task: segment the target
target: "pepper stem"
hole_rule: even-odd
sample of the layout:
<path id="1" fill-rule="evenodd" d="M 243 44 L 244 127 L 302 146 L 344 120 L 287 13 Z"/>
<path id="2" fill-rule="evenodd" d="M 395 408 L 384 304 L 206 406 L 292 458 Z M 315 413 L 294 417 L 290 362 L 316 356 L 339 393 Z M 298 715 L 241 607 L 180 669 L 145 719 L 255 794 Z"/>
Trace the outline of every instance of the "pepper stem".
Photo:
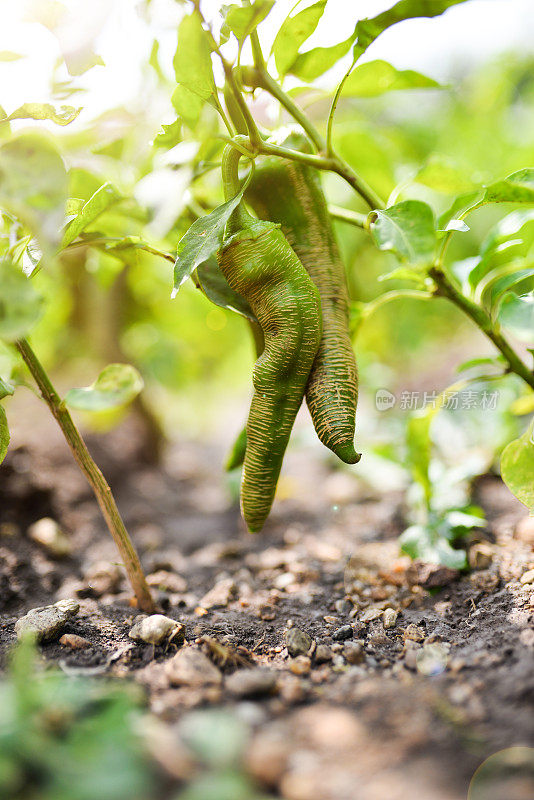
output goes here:
<path id="1" fill-rule="evenodd" d="M 232 145 L 227 145 L 223 153 L 221 168 L 225 200 L 229 201 L 238 195 L 242 187 L 238 171 L 239 161 L 243 153 Z M 236 208 L 232 213 L 227 223 L 226 229 L 228 234 L 232 234 L 249 227 L 257 221 L 248 212 L 242 199 Z M 239 136 L 235 139 L 238 143 L 241 138 L 248 143 L 248 138 Z"/>

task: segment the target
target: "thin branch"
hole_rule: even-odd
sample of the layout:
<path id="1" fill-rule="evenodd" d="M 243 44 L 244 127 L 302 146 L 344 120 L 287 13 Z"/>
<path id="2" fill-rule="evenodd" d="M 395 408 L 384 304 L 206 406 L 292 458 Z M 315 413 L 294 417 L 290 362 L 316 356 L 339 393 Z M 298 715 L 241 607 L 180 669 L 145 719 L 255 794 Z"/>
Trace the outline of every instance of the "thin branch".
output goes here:
<path id="1" fill-rule="evenodd" d="M 69 412 L 51 382 L 48 376 L 27 340 L 23 339 L 16 342 L 16 346 L 40 390 L 41 397 L 46 403 L 61 429 L 76 461 L 92 488 L 100 507 L 108 528 L 118 549 L 139 606 L 144 612 L 153 613 L 155 606 L 140 563 L 138 555 L 125 527 L 109 485 L 91 456 Z"/>
<path id="2" fill-rule="evenodd" d="M 195 1 L 195 7 L 201 18 L 205 31 L 209 38 L 211 48 L 218 56 L 220 60 L 225 74 L 225 78 L 233 93 L 246 122 L 249 136 L 254 149 L 257 150 L 257 145 L 261 140 L 261 136 L 254 119 L 234 77 L 232 66 L 223 55 L 215 39 L 208 23 L 201 12 L 199 3 Z"/>
<path id="3" fill-rule="evenodd" d="M 346 181 L 367 203 L 371 210 L 380 209 L 385 207 L 384 201 L 369 185 L 361 176 L 357 175 L 351 167 L 338 156 L 334 154 L 334 166 L 332 170 Z"/>
<path id="4" fill-rule="evenodd" d="M 364 214 L 359 213 L 333 204 L 329 204 L 328 209 L 330 216 L 337 220 L 347 223 L 364 230 L 369 230 L 367 221 L 368 217 Z"/>
<path id="5" fill-rule="evenodd" d="M 278 82 L 274 80 L 265 67 L 261 68 L 257 65 L 254 67 L 241 67 L 241 73 L 246 84 L 255 88 L 262 88 L 278 101 L 303 129 L 319 152 L 324 152 L 326 145 L 325 141 L 306 114 L 294 102 L 284 91 L 280 86 Z"/>
<path id="6" fill-rule="evenodd" d="M 317 168 L 335 172 L 347 182 L 365 201 L 371 209 L 384 208 L 384 203 L 381 197 L 342 159 L 333 151 L 325 157 L 326 143 L 307 116 L 284 91 L 265 69 L 260 69 L 256 67 L 241 67 L 241 74 L 245 83 L 250 86 L 262 88 L 273 96 L 303 128 L 319 152 L 319 157 L 324 160 L 311 164 Z M 264 152 L 265 143 L 260 143 L 258 152 Z M 286 154 L 287 159 L 293 157 Z"/>
<path id="7" fill-rule="evenodd" d="M 534 390 L 534 374 L 515 352 L 507 340 L 494 326 L 487 312 L 460 292 L 446 274 L 440 265 L 435 265 L 429 271 L 429 275 L 434 281 L 437 287 L 435 295 L 446 297 L 465 313 L 492 342 L 504 357 L 508 365 L 508 371 L 517 374 Z"/>
<path id="8" fill-rule="evenodd" d="M 214 96 L 214 100 L 217 110 L 219 113 L 230 136 L 233 136 L 234 132 L 233 128 L 221 104 L 216 90 Z"/>
<path id="9" fill-rule="evenodd" d="M 354 58 L 352 63 L 340 82 L 337 87 L 333 98 L 329 112 L 327 124 L 326 151 L 327 155 L 333 156 L 334 154 L 332 143 L 333 123 L 334 118 L 340 96 L 345 83 L 352 71 L 358 58 Z"/>
<path id="10" fill-rule="evenodd" d="M 336 156 L 330 157 L 318 154 L 309 154 L 261 141 L 257 148 L 257 153 L 269 155 L 274 155 L 308 165 L 321 170 L 334 172 L 344 179 L 364 199 L 371 209 L 382 208 L 383 204 L 382 200 L 366 182 L 362 179 L 345 163 Z"/>
<path id="11" fill-rule="evenodd" d="M 105 245 L 110 244 L 120 244 L 121 239 L 110 237 L 101 237 L 97 238 L 84 240 L 84 239 L 77 240 L 70 244 L 64 249 L 65 251 L 85 246 L 86 247 L 94 246 L 97 247 L 103 247 L 108 253 L 112 253 L 114 249 L 122 249 L 118 247 L 114 248 L 106 248 Z M 155 248 L 149 245 L 140 243 L 124 244 L 124 249 L 131 248 L 144 251 L 153 255 L 166 259 L 174 264 L 176 258 L 170 254 Z"/>

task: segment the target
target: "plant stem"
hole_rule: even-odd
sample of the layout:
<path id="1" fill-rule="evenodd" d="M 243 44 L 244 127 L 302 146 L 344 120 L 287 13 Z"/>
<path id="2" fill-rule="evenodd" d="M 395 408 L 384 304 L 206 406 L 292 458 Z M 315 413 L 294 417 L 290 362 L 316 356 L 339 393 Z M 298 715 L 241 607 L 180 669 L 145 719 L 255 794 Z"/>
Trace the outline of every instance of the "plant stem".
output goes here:
<path id="1" fill-rule="evenodd" d="M 273 96 L 304 129 L 320 154 L 324 154 L 326 150 L 326 143 L 305 113 L 300 109 L 271 76 L 265 68 L 256 64 L 255 67 L 242 67 L 241 72 L 244 82 L 250 86 L 262 88 Z M 365 201 L 371 209 L 384 208 L 384 202 L 364 180 L 354 172 L 350 166 L 333 151 L 330 146 L 330 152 L 322 162 L 317 162 L 311 165 L 317 168 L 335 172 L 347 182 Z M 263 152 L 264 143 L 260 143 L 258 151 Z M 284 157 L 291 158 L 290 154 Z"/>
<path id="2" fill-rule="evenodd" d="M 261 136 L 254 119 L 235 79 L 232 66 L 224 57 L 214 37 L 210 27 L 200 9 L 200 4 L 199 0 L 194 0 L 194 6 L 199 15 L 204 26 L 204 30 L 209 38 L 212 50 L 217 53 L 224 71 L 225 78 L 243 115 L 248 130 L 248 134 L 255 151 L 258 144 L 261 140 Z M 217 97 L 217 103 L 220 104 Z"/>
<path id="3" fill-rule="evenodd" d="M 257 152 L 268 155 L 274 155 L 308 165 L 321 170 L 334 172 L 344 179 L 367 203 L 371 209 L 383 208 L 383 202 L 374 191 L 358 176 L 354 173 L 350 167 L 336 156 L 328 157 L 318 154 L 309 154 L 261 141 L 257 148 Z"/>
<path id="4" fill-rule="evenodd" d="M 350 166 L 335 154 L 333 157 L 334 165 L 332 170 L 346 181 L 365 201 L 372 210 L 385 208 L 384 202 L 378 194 L 358 175 L 354 171 Z"/>
<path id="5" fill-rule="evenodd" d="M 347 223 L 364 230 L 368 230 L 368 226 L 367 221 L 368 217 L 364 214 L 359 213 L 333 204 L 328 204 L 328 211 L 331 217 L 337 220 Z"/>
<path id="6" fill-rule="evenodd" d="M 344 85 L 356 63 L 356 59 L 355 57 L 352 63 L 340 82 L 337 87 L 332 101 L 328 117 L 327 124 L 326 151 L 327 155 L 333 156 L 334 154 L 332 143 L 333 123 L 335 114 L 340 96 Z"/>
<path id="7" fill-rule="evenodd" d="M 266 69 L 265 66 L 261 67 L 257 64 L 254 68 L 243 67 L 242 71 L 244 82 L 256 88 L 262 88 L 278 101 L 304 130 L 319 152 L 324 151 L 326 145 L 325 141 L 303 110 L 299 108 L 287 94 L 283 90 L 277 81 L 275 81 Z"/>
<path id="8" fill-rule="evenodd" d="M 434 266 L 429 271 L 429 276 L 435 281 L 437 288 L 435 294 L 445 297 L 451 301 L 467 315 L 468 315 L 479 328 L 492 342 L 502 354 L 508 364 L 508 371 L 517 374 L 534 390 L 534 374 L 520 358 L 510 345 L 506 339 L 494 326 L 491 319 L 485 310 L 466 297 L 459 291 L 440 266 Z"/>
<path id="9" fill-rule="evenodd" d="M 16 346 L 33 377 L 45 402 L 59 425 L 76 461 L 93 489 L 109 530 L 118 549 L 140 609 L 153 614 L 155 606 L 140 563 L 138 555 L 124 525 L 109 485 L 91 456 L 68 410 L 55 389 L 33 350 L 26 339 L 16 341 Z"/>
<path id="10" fill-rule="evenodd" d="M 109 244 L 113 244 L 120 245 L 122 239 L 110 237 L 99 237 L 99 238 L 83 240 L 84 239 L 76 240 L 65 248 L 65 251 L 83 247 L 100 247 Z M 177 260 L 173 255 L 152 247 L 149 244 L 135 243 L 124 245 L 124 249 L 131 247 L 165 259 L 173 263 Z M 113 254 L 113 248 L 104 248 L 105 252 Z M 115 249 L 123 249 L 119 247 Z"/>

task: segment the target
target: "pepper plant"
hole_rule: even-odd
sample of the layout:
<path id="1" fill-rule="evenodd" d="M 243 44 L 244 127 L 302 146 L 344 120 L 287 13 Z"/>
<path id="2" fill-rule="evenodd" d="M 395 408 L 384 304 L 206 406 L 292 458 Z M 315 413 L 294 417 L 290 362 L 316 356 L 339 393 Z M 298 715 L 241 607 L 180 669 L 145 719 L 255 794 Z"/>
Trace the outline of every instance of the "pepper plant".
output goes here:
<path id="1" fill-rule="evenodd" d="M 277 33 L 267 60 L 257 28 L 272 10 L 273 2 L 245 2 L 223 7 L 223 21 L 218 37 L 204 18 L 200 2 L 193 2 L 180 27 L 174 65 L 178 85 L 172 100 L 180 118 L 193 130 L 204 103 L 211 103 L 218 111 L 228 134 L 219 136 L 254 162 L 268 156 L 339 175 L 354 191 L 369 213 L 331 207 L 333 218 L 366 230 L 379 250 L 394 253 L 399 266 L 383 278 L 404 281 L 412 286 L 387 292 L 372 303 L 355 308 L 356 329 L 377 306 L 404 296 L 425 300 L 444 298 L 463 312 L 496 347 L 496 357 L 483 359 L 484 370 L 473 378 L 519 375 L 525 386 L 525 407 L 534 410 L 532 355 L 534 340 L 534 308 L 532 250 L 534 187 L 534 169 L 526 168 L 481 186 L 465 175 L 463 191 L 441 212 L 419 199 L 402 199 L 402 185 L 387 202 L 336 150 L 335 120 L 339 102 L 344 96 L 369 97 L 400 89 L 437 89 L 437 82 L 412 70 L 399 71 L 385 61 L 360 62 L 362 57 L 377 38 L 392 25 L 416 17 L 436 17 L 466 0 L 446 0 L 430 4 L 416 0 L 402 0 L 374 18 L 358 19 L 351 37 L 331 47 L 303 49 L 325 10 L 326 2 L 317 2 L 300 10 L 298 2 Z M 466 567 L 465 555 L 450 546 L 465 531 L 482 525 L 480 517 L 461 510 L 437 516 L 432 508 L 429 476 L 430 424 L 440 403 L 409 423 L 409 460 L 425 496 L 423 524 L 409 529 L 403 537 L 403 546 L 410 555 Z M 227 221 L 244 194 L 245 186 L 233 198 L 196 222 L 179 243 L 175 269 L 175 293 L 190 276 L 203 288 L 199 268 L 220 249 Z M 332 92 L 326 125 L 320 130 L 284 87 L 287 77 L 297 78 L 311 90 L 315 81 L 351 52 L 347 71 Z M 532 426 L 519 439 L 510 443 L 502 455 L 501 473 L 510 490 L 532 510 L 534 478 L 534 438 Z M 304 132 L 314 148 L 310 153 L 281 144 L 256 121 L 249 99 L 263 92 L 269 94 Z M 446 263 L 451 240 L 469 231 L 467 220 L 483 207 L 498 204 L 516 209 L 502 217 L 484 239 L 479 256 L 461 264 Z M 216 87 L 213 70 L 214 62 L 224 78 L 224 87 Z M 229 292 L 226 297 L 210 298 L 230 308 L 236 306 Z M 243 50 L 248 41 L 253 63 L 243 64 Z M 228 42 L 234 45 L 235 58 L 227 56 Z M 510 334 L 520 346 L 512 346 Z M 194 53 L 187 45 L 195 41 Z"/>
<path id="2" fill-rule="evenodd" d="M 354 340 L 378 306 L 408 298 L 434 303 L 442 299 L 456 306 L 491 343 L 495 352 L 478 363 L 473 380 L 520 380 L 524 389 L 520 407 L 526 417 L 534 410 L 534 373 L 532 365 L 534 342 L 533 246 L 534 240 L 534 169 L 527 166 L 507 176 L 494 175 L 485 184 L 466 170 L 421 163 L 411 178 L 403 180 L 387 197 L 365 177 L 365 147 L 356 169 L 343 144 L 339 115 L 342 104 L 402 90 L 428 92 L 448 91 L 431 78 L 413 70 L 399 70 L 384 60 L 371 60 L 373 43 L 390 27 L 417 17 L 434 18 L 470 0 L 401 0 L 373 18 L 357 18 L 350 7 L 351 35 L 328 47 L 306 46 L 327 7 L 327 0 L 297 4 L 281 24 L 268 53 L 262 34 L 275 0 L 255 0 L 221 6 L 220 26 L 207 18 L 200 0 L 185 1 L 173 66 L 172 104 L 177 118 L 167 122 L 153 144 L 162 151 L 192 143 L 186 206 L 179 219 L 181 231 L 195 220 L 178 243 L 156 242 L 132 225 L 132 236 L 112 236 L 97 228 L 108 209 L 126 199 L 112 184 L 102 182 L 84 203 L 69 188 L 69 174 L 53 140 L 35 133 L 8 136 L 0 148 L 0 207 L 2 211 L 0 306 L 0 337 L 21 354 L 100 501 L 129 570 L 141 606 L 150 607 L 147 590 L 108 489 L 88 456 L 67 408 L 100 408 L 125 403 L 139 391 L 142 380 L 132 367 L 112 365 L 88 390 L 71 390 L 63 400 L 56 393 L 26 338 L 42 312 L 42 303 L 30 279 L 43 269 L 49 270 L 70 251 L 83 246 L 119 258 L 125 253 L 146 252 L 174 264 L 174 295 L 189 278 L 216 305 L 238 312 L 254 325 L 257 320 L 248 303 L 228 285 L 215 260 L 223 242 L 228 221 L 243 199 L 248 183 L 214 209 L 202 191 L 202 179 L 219 169 L 223 148 L 229 145 L 240 153 L 250 175 L 266 157 L 307 167 L 323 176 L 334 175 L 353 193 L 345 206 L 329 205 L 331 219 L 363 231 L 387 262 L 396 259 L 395 269 L 384 268 L 383 280 L 402 284 L 368 303 L 351 303 Z M 406 543 L 410 554 L 463 566 L 462 557 L 449 552 L 457 531 L 478 523 L 464 516 L 459 527 L 435 515 L 428 478 L 432 420 L 440 405 L 414 417 L 409 426 L 409 464 L 425 498 L 421 536 Z M 534 435 L 531 423 L 521 436 L 508 444 L 501 457 L 501 475 L 513 493 L 532 511 L 534 507 Z M 265 97 L 274 102 L 285 122 L 289 120 L 310 142 L 310 152 L 277 143 L 261 112 Z M 470 234 L 471 219 L 478 227 L 487 207 L 497 211 L 475 257 L 455 262 L 455 241 Z M 63 126 L 76 118 L 75 110 L 59 112 L 52 107 L 28 103 L 1 122 L 27 117 L 50 120 Z M 26 381 L 7 355 L 0 376 L 0 392 L 5 398 Z M 318 97 L 328 106 L 324 123 L 318 123 L 305 104 Z M 4 457 L 9 438 L 5 413 L 0 405 L 0 457 Z M 328 79 L 341 66 L 346 70 L 340 82 Z M 414 188 L 428 188 L 432 197 L 422 200 Z M 151 55 L 151 66 L 160 71 L 157 49 Z M 365 470 L 365 455 L 357 469 Z"/>

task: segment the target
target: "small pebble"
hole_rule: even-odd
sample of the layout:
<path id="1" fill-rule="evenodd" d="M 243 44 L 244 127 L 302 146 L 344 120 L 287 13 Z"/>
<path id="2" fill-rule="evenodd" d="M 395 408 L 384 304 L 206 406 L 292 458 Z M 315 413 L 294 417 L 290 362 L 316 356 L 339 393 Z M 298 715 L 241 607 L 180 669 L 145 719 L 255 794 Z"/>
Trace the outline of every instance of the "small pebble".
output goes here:
<path id="1" fill-rule="evenodd" d="M 335 602 L 335 606 L 336 610 L 339 614 L 344 615 L 348 614 L 352 609 L 353 605 L 347 597 L 342 599 Z"/>
<path id="2" fill-rule="evenodd" d="M 222 682 L 222 673 L 201 651 L 191 647 L 187 647 L 182 649 L 168 661 L 165 664 L 165 673 L 171 685 L 181 686 L 182 685 L 197 686 L 214 685 L 219 686 Z"/>
<path id="3" fill-rule="evenodd" d="M 425 638 L 425 634 L 422 628 L 414 624 L 409 624 L 405 629 L 403 633 L 404 640 L 410 640 L 416 642 L 422 642 Z"/>
<path id="4" fill-rule="evenodd" d="M 445 671 L 448 661 L 448 650 L 443 644 L 437 643 L 426 644 L 421 648 L 415 651 L 416 667 L 418 672 L 427 676 L 436 676 Z"/>
<path id="5" fill-rule="evenodd" d="M 233 579 L 225 578 L 218 581 L 211 590 L 206 593 L 201 599 L 199 604 L 202 609 L 207 609 L 227 606 L 232 599 L 234 599 L 237 593 L 237 587 Z"/>
<path id="6" fill-rule="evenodd" d="M 91 642 L 83 637 L 75 634 L 63 634 L 59 640 L 59 643 L 64 646 L 74 650 L 79 649 L 86 649 L 92 646 Z"/>
<path id="7" fill-rule="evenodd" d="M 98 597 L 107 594 L 114 594 L 119 590 L 122 579 L 122 573 L 118 566 L 103 561 L 92 564 L 85 573 L 84 579 L 94 595 Z"/>
<path id="8" fill-rule="evenodd" d="M 521 576 L 520 580 L 521 584 L 527 584 L 534 583 L 534 569 L 530 569 Z"/>
<path id="9" fill-rule="evenodd" d="M 382 615 L 382 611 L 374 606 L 370 608 L 366 609 L 361 613 L 360 618 L 360 622 L 364 623 L 368 623 L 378 618 Z"/>
<path id="10" fill-rule="evenodd" d="M 362 644 L 357 642 L 346 642 L 343 648 L 343 656 L 348 663 L 352 665 L 363 663 L 365 656 Z"/>
<path id="11" fill-rule="evenodd" d="M 286 632 L 285 640 L 288 652 L 290 656 L 295 657 L 299 655 L 304 655 L 309 651 L 312 644 L 312 639 L 309 634 L 296 627 L 292 627 Z"/>
<path id="12" fill-rule="evenodd" d="M 129 633 L 129 637 L 136 641 L 142 641 L 149 644 L 155 645 L 159 645 L 166 641 L 172 642 L 175 644 L 183 644 L 185 637 L 185 626 L 175 620 L 160 614 L 154 614 L 143 619 L 134 624 Z"/>
<path id="13" fill-rule="evenodd" d="M 526 516 L 519 521 L 514 534 L 516 538 L 528 544 L 534 545 L 534 517 Z"/>
<path id="14" fill-rule="evenodd" d="M 301 676 L 309 674 L 311 667 L 311 661 L 309 657 L 304 655 L 299 655 L 291 661 L 290 665 L 290 669 L 292 673 L 296 675 Z"/>
<path id="15" fill-rule="evenodd" d="M 163 591 L 175 593 L 184 593 L 187 589 L 187 584 L 183 577 L 167 570 L 159 570 L 146 576 L 148 585 L 159 589 Z"/>
<path id="16" fill-rule="evenodd" d="M 79 603 L 72 600 L 62 600 L 54 605 L 32 609 L 15 623 L 15 631 L 19 639 L 28 634 L 34 636 L 37 642 L 44 642 L 53 640 L 58 638 L 68 620 L 77 614 L 79 609 Z"/>
<path id="17" fill-rule="evenodd" d="M 315 650 L 314 659 L 315 663 L 320 664 L 326 663 L 332 661 L 332 654 L 331 650 L 328 646 L 323 644 L 319 644 Z"/>
<path id="18" fill-rule="evenodd" d="M 468 556 L 469 564 L 472 569 L 485 569 L 492 565 L 494 555 L 493 549 L 487 543 L 477 543 L 470 548 Z"/>
<path id="19" fill-rule="evenodd" d="M 277 676 L 276 672 L 272 670 L 261 668 L 252 668 L 250 669 L 241 669 L 231 674 L 226 680 L 226 687 L 230 693 L 237 697 L 254 697 L 267 695 L 272 693 L 276 686 Z"/>
<path id="20" fill-rule="evenodd" d="M 398 616 L 398 612 L 392 608 L 386 608 L 383 613 L 383 627 L 386 629 L 390 629 L 396 626 Z"/>
<path id="21" fill-rule="evenodd" d="M 45 517 L 32 524 L 28 529 L 28 536 L 47 550 L 54 558 L 63 558 L 67 556 L 71 553 L 71 545 L 69 540 L 62 531 L 57 523 L 53 518 Z"/>
<path id="22" fill-rule="evenodd" d="M 406 578 L 409 584 L 414 585 L 419 585 L 426 589 L 442 587 L 451 583 L 459 577 L 460 571 L 438 564 L 428 563 L 417 560 L 410 565 L 406 571 Z"/>
<path id="23" fill-rule="evenodd" d="M 405 654 L 405 665 L 408 669 L 412 670 L 416 670 L 417 664 L 417 649 L 411 649 L 407 650 Z"/>
<path id="24" fill-rule="evenodd" d="M 335 641 L 344 641 L 353 637 L 353 630 L 351 625 L 345 625 L 335 630 L 332 634 L 332 639 Z"/>

